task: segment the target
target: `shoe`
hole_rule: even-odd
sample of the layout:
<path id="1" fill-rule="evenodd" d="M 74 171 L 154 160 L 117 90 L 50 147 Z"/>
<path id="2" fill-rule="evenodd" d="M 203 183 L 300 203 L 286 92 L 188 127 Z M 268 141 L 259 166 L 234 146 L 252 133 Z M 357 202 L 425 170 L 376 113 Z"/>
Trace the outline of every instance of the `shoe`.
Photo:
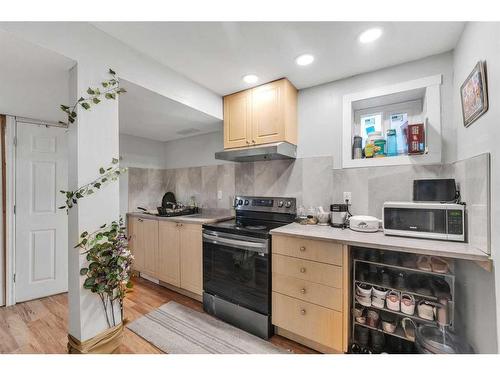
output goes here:
<path id="1" fill-rule="evenodd" d="M 382 263 L 388 264 L 391 265 L 396 265 L 396 266 L 400 264 L 400 261 L 399 254 L 395 252 L 390 251 L 387 251 L 383 252 L 381 257 L 382 259 Z"/>
<path id="2" fill-rule="evenodd" d="M 404 340 L 394 336 L 387 336 L 386 340 L 386 344 L 388 348 L 391 353 L 398 354 L 403 352 L 403 347 L 402 343 Z"/>
<path id="3" fill-rule="evenodd" d="M 369 328 L 356 325 L 355 330 L 355 338 L 359 344 L 360 346 L 364 347 L 368 345 L 369 337 Z"/>
<path id="4" fill-rule="evenodd" d="M 372 330 L 371 331 L 371 346 L 374 353 L 381 353 L 385 348 L 385 337 L 384 333 L 378 331 Z"/>
<path id="5" fill-rule="evenodd" d="M 408 315 L 413 315 L 415 310 L 415 301 L 414 296 L 408 293 L 402 293 L 401 296 L 401 312 Z"/>
<path id="6" fill-rule="evenodd" d="M 406 338 L 413 341 L 415 340 L 416 326 L 415 322 L 411 319 L 406 317 L 402 319 L 401 324 Z"/>
<path id="7" fill-rule="evenodd" d="M 425 300 L 422 300 L 418 303 L 417 308 L 417 312 L 419 317 L 430 321 L 434 321 L 436 313 L 436 309 L 435 304 Z"/>
<path id="8" fill-rule="evenodd" d="M 385 311 L 383 311 L 382 313 L 381 311 L 382 328 L 385 332 L 392 333 L 394 333 L 397 327 L 397 321 L 396 317 L 392 314 Z"/>
<path id="9" fill-rule="evenodd" d="M 420 270 L 425 271 L 432 272 L 430 257 L 422 255 L 423 256 L 419 256 L 417 262 L 417 268 Z"/>
<path id="10" fill-rule="evenodd" d="M 402 256 L 401 264 L 403 267 L 410 268 L 416 268 L 417 260 L 417 256 L 414 254 L 405 254 L 403 255 Z"/>
<path id="11" fill-rule="evenodd" d="M 392 278 L 391 272 L 387 268 L 386 270 L 385 268 L 380 270 L 380 281 L 381 285 L 390 287 Z"/>
<path id="12" fill-rule="evenodd" d="M 407 287 L 405 279 L 405 273 L 403 272 L 398 272 L 393 275 L 392 282 L 393 287 L 397 289 L 403 290 Z"/>
<path id="13" fill-rule="evenodd" d="M 387 294 L 386 299 L 387 308 L 390 310 L 395 311 L 400 311 L 400 293 L 396 291 L 392 290 Z"/>
<path id="14" fill-rule="evenodd" d="M 408 283 L 407 283 L 409 288 L 412 292 L 427 296 L 432 296 L 432 291 L 430 285 L 430 280 L 429 276 L 425 275 L 417 274 L 411 274 L 408 278 Z"/>
<path id="15" fill-rule="evenodd" d="M 360 354 L 361 352 L 361 347 L 357 344 L 355 343 L 351 345 L 350 349 L 350 353 L 355 354 Z"/>
<path id="16" fill-rule="evenodd" d="M 402 341 L 402 348 L 401 353 L 407 354 L 411 354 L 415 353 L 415 347 L 413 342 L 409 341 L 401 340 L 399 341 Z"/>
<path id="17" fill-rule="evenodd" d="M 432 293 L 435 297 L 440 298 L 451 299 L 451 292 L 450 287 L 447 281 L 444 279 L 437 277 L 433 277 L 430 283 L 430 287 L 432 291 Z"/>
<path id="18" fill-rule="evenodd" d="M 364 284 L 356 284 L 356 291 L 355 300 L 361 305 L 366 307 L 370 307 L 372 303 L 372 299 L 371 297 L 372 291 L 372 287 L 368 285 Z"/>
<path id="19" fill-rule="evenodd" d="M 385 305 L 385 300 L 387 292 L 388 291 L 384 289 L 379 287 L 373 287 L 372 290 L 372 306 L 382 309 Z"/>
<path id="20" fill-rule="evenodd" d="M 447 274 L 449 271 L 449 263 L 445 260 L 443 258 L 437 257 L 431 257 L 430 260 L 430 264 L 433 272 L 443 274 Z"/>
<path id="21" fill-rule="evenodd" d="M 380 316 L 378 312 L 374 310 L 368 310 L 367 312 L 367 316 L 366 321 L 367 325 L 368 325 L 373 328 L 378 328 L 379 324 Z"/>

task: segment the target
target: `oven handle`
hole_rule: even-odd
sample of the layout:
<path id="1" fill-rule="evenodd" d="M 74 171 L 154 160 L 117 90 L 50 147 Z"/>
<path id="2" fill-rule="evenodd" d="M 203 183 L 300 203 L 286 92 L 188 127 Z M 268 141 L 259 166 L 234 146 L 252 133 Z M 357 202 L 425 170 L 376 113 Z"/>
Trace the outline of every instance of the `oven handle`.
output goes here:
<path id="1" fill-rule="evenodd" d="M 224 238 L 203 233 L 203 242 L 209 242 L 213 244 L 219 244 L 235 248 L 245 248 L 243 249 L 262 253 L 268 253 L 268 248 L 267 243 L 257 243 L 232 239 Z"/>

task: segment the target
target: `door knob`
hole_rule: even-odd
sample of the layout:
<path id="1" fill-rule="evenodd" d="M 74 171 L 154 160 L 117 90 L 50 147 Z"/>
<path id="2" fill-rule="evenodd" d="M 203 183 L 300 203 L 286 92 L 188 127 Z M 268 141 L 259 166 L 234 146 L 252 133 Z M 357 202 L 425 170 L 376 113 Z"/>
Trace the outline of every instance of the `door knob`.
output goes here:
<path id="1" fill-rule="evenodd" d="M 300 270 L 301 273 L 305 273 L 306 271 L 307 270 L 303 267 L 301 267 Z"/>
<path id="2" fill-rule="evenodd" d="M 301 246 L 300 249 L 301 252 L 303 252 L 307 249 L 306 248 L 305 246 Z"/>
<path id="3" fill-rule="evenodd" d="M 305 315 L 306 314 L 306 310 L 305 309 L 301 309 L 300 313 L 302 314 L 300 315 Z"/>
<path id="4" fill-rule="evenodd" d="M 304 288 L 302 288 L 301 291 L 302 294 L 305 294 L 306 293 L 306 289 Z"/>

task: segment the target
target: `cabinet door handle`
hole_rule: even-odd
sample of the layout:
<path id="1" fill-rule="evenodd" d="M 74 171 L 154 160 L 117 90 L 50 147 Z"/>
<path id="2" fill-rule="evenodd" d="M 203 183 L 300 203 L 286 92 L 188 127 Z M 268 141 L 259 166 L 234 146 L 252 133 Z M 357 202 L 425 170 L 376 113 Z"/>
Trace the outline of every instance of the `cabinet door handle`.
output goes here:
<path id="1" fill-rule="evenodd" d="M 306 272 L 306 268 L 305 267 L 301 267 L 300 270 L 301 273 L 305 273 Z"/>
<path id="2" fill-rule="evenodd" d="M 247 140 L 246 139 L 246 144 L 249 145 L 251 143 Z"/>
<path id="3" fill-rule="evenodd" d="M 306 292 L 306 289 L 304 288 L 302 288 L 300 292 L 303 294 L 307 293 Z"/>
<path id="4" fill-rule="evenodd" d="M 138 219 L 139 222 L 143 222 L 144 220 L 141 218 Z"/>
<path id="5" fill-rule="evenodd" d="M 305 246 L 301 246 L 300 249 L 301 253 L 302 252 L 306 251 L 306 247 Z"/>
<path id="6" fill-rule="evenodd" d="M 302 314 L 300 315 L 306 315 L 306 310 L 305 309 L 301 309 L 300 313 Z"/>
<path id="7" fill-rule="evenodd" d="M 255 144 L 256 143 L 255 140 L 252 140 L 252 143 Z"/>

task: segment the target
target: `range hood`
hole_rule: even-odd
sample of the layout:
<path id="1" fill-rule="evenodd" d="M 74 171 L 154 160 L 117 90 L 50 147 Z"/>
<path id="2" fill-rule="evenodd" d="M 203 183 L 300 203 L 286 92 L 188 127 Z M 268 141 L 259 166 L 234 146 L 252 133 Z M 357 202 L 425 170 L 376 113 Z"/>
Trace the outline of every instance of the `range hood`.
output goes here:
<path id="1" fill-rule="evenodd" d="M 277 142 L 279 143 L 274 143 L 242 148 L 230 149 L 218 152 L 215 153 L 215 159 L 239 162 L 247 162 L 267 160 L 290 159 L 296 159 L 296 146 L 287 142 Z"/>

